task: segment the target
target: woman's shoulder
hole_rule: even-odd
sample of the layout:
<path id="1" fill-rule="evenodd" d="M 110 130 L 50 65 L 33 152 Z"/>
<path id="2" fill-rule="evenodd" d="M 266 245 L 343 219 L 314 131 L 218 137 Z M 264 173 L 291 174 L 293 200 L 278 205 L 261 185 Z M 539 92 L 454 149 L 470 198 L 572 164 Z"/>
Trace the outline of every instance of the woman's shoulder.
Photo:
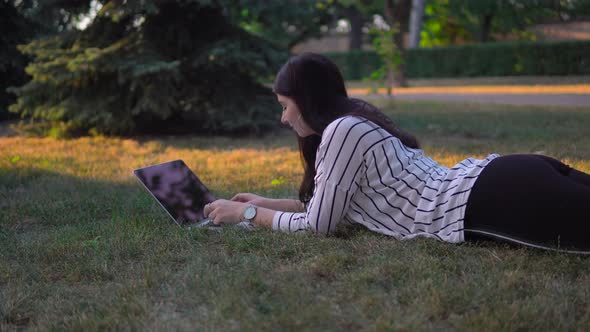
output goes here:
<path id="1" fill-rule="evenodd" d="M 335 120 L 327 126 L 322 135 L 320 146 L 320 148 L 324 148 L 340 146 L 350 144 L 354 146 L 360 144 L 361 139 L 364 145 L 369 140 L 375 139 L 374 135 L 366 135 L 369 131 L 373 131 L 378 126 L 363 117 L 352 115 L 348 115 L 343 117 L 342 117 Z"/>
<path id="2" fill-rule="evenodd" d="M 342 117 L 338 118 L 330 123 L 326 128 L 323 133 L 323 137 L 334 135 L 344 135 L 349 134 L 352 132 L 364 132 L 368 130 L 373 129 L 376 125 L 370 121 L 362 117 L 354 115 L 347 115 Z"/>

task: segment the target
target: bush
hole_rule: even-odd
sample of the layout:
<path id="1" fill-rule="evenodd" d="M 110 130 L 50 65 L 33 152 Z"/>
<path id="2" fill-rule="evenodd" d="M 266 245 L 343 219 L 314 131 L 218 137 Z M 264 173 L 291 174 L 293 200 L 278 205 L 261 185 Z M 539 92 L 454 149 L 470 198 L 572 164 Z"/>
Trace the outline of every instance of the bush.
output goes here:
<path id="1" fill-rule="evenodd" d="M 565 41 L 563 42 L 512 42 L 481 44 L 474 44 L 448 47 L 411 49 L 406 51 L 406 77 L 411 78 L 436 78 L 453 77 L 551 75 L 585 75 L 590 74 L 590 41 Z M 346 80 L 359 80 L 368 76 L 374 70 L 381 66 L 381 60 L 374 51 L 350 51 L 352 52 L 329 53 L 325 54 L 339 65 Z"/>

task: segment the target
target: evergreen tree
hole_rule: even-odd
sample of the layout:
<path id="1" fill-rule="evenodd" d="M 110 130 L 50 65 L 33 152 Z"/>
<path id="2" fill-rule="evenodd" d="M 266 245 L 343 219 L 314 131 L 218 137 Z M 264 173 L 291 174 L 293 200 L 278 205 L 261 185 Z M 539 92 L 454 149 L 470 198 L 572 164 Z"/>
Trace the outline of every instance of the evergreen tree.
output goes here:
<path id="1" fill-rule="evenodd" d="M 335 0 L 283 0 L 279 1 L 259 0 L 225 0 L 226 7 L 232 20 L 248 31 L 272 41 L 278 46 L 288 49 L 307 39 L 321 36 L 321 27 L 336 23 Z"/>
<path id="2" fill-rule="evenodd" d="M 7 92 L 7 88 L 11 86 L 16 86 L 24 84 L 27 80 L 24 69 L 28 61 L 27 57 L 20 53 L 17 48 L 18 44 L 25 43 L 30 40 L 36 31 L 35 25 L 17 10 L 17 9 L 11 1 L 0 0 L 0 31 L 5 32 L 0 35 L 0 120 L 5 120 L 11 118 L 16 118 L 16 115 L 8 112 L 7 107 L 15 101 L 15 97 Z"/>
<path id="3" fill-rule="evenodd" d="M 63 123 L 69 130 L 83 132 L 91 129 L 100 133 L 123 134 L 142 132 L 258 132 L 277 123 L 279 114 L 275 99 L 270 90 L 263 85 L 264 80 L 270 78 L 286 58 L 287 54 L 261 39 L 232 24 L 224 7 L 216 1 L 200 0 L 138 0 L 118 1 L 106 1 L 90 25 L 84 30 L 66 30 L 56 36 L 36 40 L 20 48 L 23 53 L 33 56 L 34 60 L 26 69 L 33 79 L 24 86 L 11 90 L 18 95 L 17 103 L 10 107 L 11 111 L 27 116 Z"/>

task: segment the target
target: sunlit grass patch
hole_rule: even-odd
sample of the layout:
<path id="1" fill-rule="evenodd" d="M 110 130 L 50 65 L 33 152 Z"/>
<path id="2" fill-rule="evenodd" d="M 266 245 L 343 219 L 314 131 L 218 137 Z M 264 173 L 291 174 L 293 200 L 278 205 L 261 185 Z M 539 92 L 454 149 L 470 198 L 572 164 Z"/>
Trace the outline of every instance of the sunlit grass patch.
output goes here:
<path id="1" fill-rule="evenodd" d="M 84 138 L 62 141 L 51 139 L 35 139 L 18 137 L 3 139 L 0 149 L 0 176 L 4 175 L 3 183 L 14 195 L 43 200 L 39 195 L 47 197 L 47 192 L 63 192 L 76 197 L 76 190 L 83 190 L 78 194 L 85 195 L 83 186 L 73 186 L 61 177 L 66 176 L 81 182 L 100 180 L 116 183 L 135 183 L 132 174 L 132 169 L 177 159 L 183 159 L 187 164 L 210 188 L 213 192 L 226 197 L 243 189 L 267 194 L 272 192 L 285 194 L 295 186 L 302 174 L 298 152 L 291 148 L 285 147 L 256 149 L 252 148 L 240 148 L 229 150 L 214 148 L 203 149 L 198 147 L 191 149 L 165 145 L 156 140 L 143 143 L 131 140 L 108 138 Z M 32 187 L 25 185 L 28 181 L 41 177 Z M 18 156 L 13 148 L 18 146 Z M 56 200 L 51 205 L 60 204 Z"/>

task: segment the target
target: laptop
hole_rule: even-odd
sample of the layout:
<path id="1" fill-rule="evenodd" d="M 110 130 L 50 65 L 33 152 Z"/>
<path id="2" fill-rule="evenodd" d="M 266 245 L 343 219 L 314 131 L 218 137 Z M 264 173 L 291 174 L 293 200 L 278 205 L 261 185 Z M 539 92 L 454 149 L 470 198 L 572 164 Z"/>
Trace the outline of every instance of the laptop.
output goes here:
<path id="1" fill-rule="evenodd" d="M 204 217 L 204 206 L 208 203 L 215 201 L 216 198 L 182 160 L 175 160 L 162 163 L 132 170 L 135 176 L 156 200 L 177 225 L 190 228 L 211 228 L 220 229 L 221 225 L 215 225 L 212 220 Z M 254 228 L 249 222 L 240 222 L 238 226 L 249 228 Z"/>

